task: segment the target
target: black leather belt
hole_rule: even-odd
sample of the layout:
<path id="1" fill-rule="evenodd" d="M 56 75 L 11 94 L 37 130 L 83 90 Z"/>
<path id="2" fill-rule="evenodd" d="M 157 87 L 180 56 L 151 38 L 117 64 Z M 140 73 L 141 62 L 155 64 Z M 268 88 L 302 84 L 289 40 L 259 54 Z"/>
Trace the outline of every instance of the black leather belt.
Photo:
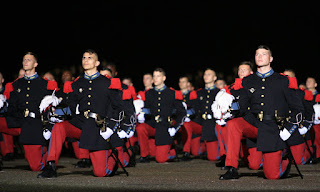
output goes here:
<path id="1" fill-rule="evenodd" d="M 257 113 L 259 114 L 255 114 L 255 115 L 259 121 L 267 120 L 271 121 L 275 121 L 276 119 L 274 115 L 266 115 L 262 113 Z"/>

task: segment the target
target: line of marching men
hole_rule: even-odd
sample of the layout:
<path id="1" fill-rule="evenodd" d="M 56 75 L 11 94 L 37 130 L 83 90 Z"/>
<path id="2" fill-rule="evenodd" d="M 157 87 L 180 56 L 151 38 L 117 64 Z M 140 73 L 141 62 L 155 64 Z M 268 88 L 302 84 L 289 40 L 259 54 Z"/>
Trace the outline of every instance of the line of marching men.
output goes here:
<path id="1" fill-rule="evenodd" d="M 182 135 L 183 149 L 183 160 L 191 160 L 193 156 L 205 155 L 209 161 L 221 161 L 215 164 L 228 172 L 220 176 L 220 180 L 238 179 L 239 156 L 248 164 L 249 168 L 257 170 L 262 168 L 267 179 L 286 178 L 289 174 L 293 159 L 289 159 L 291 154 L 297 164 L 316 163 L 320 153 L 314 146 L 319 146 L 319 106 L 320 96 L 309 91 L 299 89 L 293 70 L 286 70 L 283 75 L 275 72 L 270 65 L 273 59 L 270 47 L 260 45 L 255 52 L 256 73 L 252 71 L 252 63 L 243 61 L 238 67 L 238 77 L 233 84 L 220 89 L 215 86 L 217 78 L 215 71 L 211 68 L 205 69 L 203 77 L 205 88 L 195 91 L 188 91 L 188 77 L 182 76 L 179 80 L 180 91 L 165 86 L 166 74 L 162 68 L 155 69 L 152 74 L 144 74 L 145 91 L 141 91 L 136 95 L 133 87 L 122 84 L 118 78 L 112 78 L 113 73 L 108 69 L 97 70 L 100 64 L 97 53 L 93 50 L 85 51 L 82 58 L 83 75 L 72 81 L 64 83 L 64 89 L 58 90 L 56 81 L 49 81 L 39 77 L 35 70 L 38 64 L 36 55 L 30 52 L 24 55 L 23 60 L 24 77 L 7 84 L 1 99 L 0 107 L 4 111 L 0 121 L 0 132 L 4 135 L 19 135 L 25 151 L 25 157 L 33 171 L 42 171 L 37 177 L 48 178 L 57 176 L 56 167 L 66 138 L 73 138 L 78 140 L 77 156 L 83 160 L 78 163 L 78 167 L 86 167 L 91 159 L 94 175 L 101 177 L 114 175 L 119 166 L 135 165 L 132 145 L 137 142 L 140 147 L 140 163 L 150 162 L 150 157 L 154 157 L 158 163 L 172 161 L 177 158 L 177 135 Z"/>

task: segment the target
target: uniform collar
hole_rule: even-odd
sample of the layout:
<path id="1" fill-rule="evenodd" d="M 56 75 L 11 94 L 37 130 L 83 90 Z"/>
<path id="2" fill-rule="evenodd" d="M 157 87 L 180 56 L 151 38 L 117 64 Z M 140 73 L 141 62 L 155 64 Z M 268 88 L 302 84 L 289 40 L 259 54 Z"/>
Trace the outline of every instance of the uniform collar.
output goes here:
<path id="1" fill-rule="evenodd" d="M 183 95 L 187 95 L 190 91 L 188 90 L 184 92 L 181 91 Z"/>
<path id="2" fill-rule="evenodd" d="M 263 74 L 257 71 L 256 70 L 256 74 L 258 77 L 265 78 L 271 76 L 274 72 L 275 71 L 271 68 L 272 69 L 268 72 Z"/>
<path id="3" fill-rule="evenodd" d="M 160 92 L 164 90 L 165 88 L 166 90 L 166 86 L 165 84 L 162 88 L 158 89 L 155 87 L 154 88 L 155 91 L 159 92 L 160 90 Z"/>
<path id="4" fill-rule="evenodd" d="M 31 76 L 26 76 L 25 74 L 24 79 L 28 80 L 32 80 L 38 77 L 39 75 L 37 73 L 37 71 L 35 74 Z"/>
<path id="5" fill-rule="evenodd" d="M 205 87 L 205 90 L 212 90 L 216 88 L 216 86 L 214 85 L 210 87 Z"/>
<path id="6" fill-rule="evenodd" d="M 85 74 L 84 73 L 84 78 L 88 80 L 92 80 L 98 77 L 99 76 L 101 75 L 99 74 L 101 73 L 97 72 L 96 73 L 90 76 Z"/>

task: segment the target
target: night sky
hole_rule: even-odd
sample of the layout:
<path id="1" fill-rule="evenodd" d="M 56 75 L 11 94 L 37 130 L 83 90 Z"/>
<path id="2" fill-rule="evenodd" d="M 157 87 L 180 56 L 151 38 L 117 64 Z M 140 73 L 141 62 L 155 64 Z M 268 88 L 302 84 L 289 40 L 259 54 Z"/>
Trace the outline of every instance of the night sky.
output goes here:
<path id="1" fill-rule="evenodd" d="M 312 3 L 305 1 L 277 1 L 273 3 L 269 1 L 128 1 L 77 1 L 72 3 L 61 1 L 44 1 L 40 4 L 27 2 L 9 3 L 2 15 L 2 44 L 3 48 L 1 70 L 7 81 L 13 81 L 13 76 L 21 66 L 22 58 L 26 51 L 32 51 L 38 54 L 39 60 L 38 73 L 68 68 L 72 66 L 81 66 L 81 60 L 83 51 L 89 48 L 97 50 L 101 60 L 115 63 L 118 67 L 119 77 L 130 76 L 139 91 L 142 87 L 142 74 L 153 70 L 157 67 L 163 67 L 167 72 L 167 85 L 177 88 L 178 76 L 186 73 L 193 74 L 208 67 L 212 68 L 227 75 L 233 73 L 232 68 L 245 60 L 253 60 L 256 47 L 261 44 L 267 45 L 271 48 L 274 58 L 272 66 L 276 71 L 281 72 L 286 68 L 290 68 L 296 71 L 299 83 L 304 82 L 307 76 L 319 77 L 319 73 L 315 71 L 319 66 L 320 46 L 319 13 L 316 1 Z M 9 67 L 4 72 L 4 65 Z"/>

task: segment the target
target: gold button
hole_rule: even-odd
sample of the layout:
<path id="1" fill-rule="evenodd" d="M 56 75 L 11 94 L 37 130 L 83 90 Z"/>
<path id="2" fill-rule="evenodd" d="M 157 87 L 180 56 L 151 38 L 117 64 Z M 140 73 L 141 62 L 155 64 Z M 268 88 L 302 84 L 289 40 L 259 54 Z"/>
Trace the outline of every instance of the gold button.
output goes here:
<path id="1" fill-rule="evenodd" d="M 265 79 L 265 78 L 263 78 L 262 80 L 264 83 Z"/>
<path id="2" fill-rule="evenodd" d="M 158 97 L 158 100 L 161 100 L 161 97 Z"/>
<path id="3" fill-rule="evenodd" d="M 92 83 L 91 79 L 89 82 L 90 83 Z"/>
<path id="4" fill-rule="evenodd" d="M 92 90 L 91 86 L 90 88 L 89 86 L 89 90 Z"/>
<path id="5" fill-rule="evenodd" d="M 160 90 L 158 93 L 159 94 L 161 94 Z"/>
<path id="6" fill-rule="evenodd" d="M 185 98 L 183 101 L 186 102 Z"/>
<path id="7" fill-rule="evenodd" d="M 31 82 L 32 81 L 28 81 L 29 85 Z"/>
<path id="8" fill-rule="evenodd" d="M 248 110 L 250 110 L 250 107 L 248 107 Z"/>
<path id="9" fill-rule="evenodd" d="M 28 101 L 25 103 L 28 104 Z"/>
<path id="10" fill-rule="evenodd" d="M 208 99 L 206 102 L 207 103 L 209 103 Z"/>
<path id="11" fill-rule="evenodd" d="M 29 97 L 29 94 L 26 94 L 26 97 Z"/>
<path id="12" fill-rule="evenodd" d="M 208 109 L 208 106 L 204 107 L 207 109 Z"/>
<path id="13" fill-rule="evenodd" d="M 263 104 L 265 103 L 261 103 L 261 106 L 265 105 Z"/>
<path id="14" fill-rule="evenodd" d="M 160 106 L 160 103 L 158 103 L 158 106 Z"/>
<path id="15" fill-rule="evenodd" d="M 261 95 L 262 99 L 264 96 L 265 95 Z"/>
<path id="16" fill-rule="evenodd" d="M 27 90 L 30 90 L 30 87 L 27 87 Z"/>
<path id="17" fill-rule="evenodd" d="M 207 112 L 204 113 L 207 114 Z"/>
<path id="18" fill-rule="evenodd" d="M 160 112 L 160 109 L 158 109 L 158 112 Z"/>
<path id="19" fill-rule="evenodd" d="M 88 101 L 88 105 L 91 105 L 90 101 L 89 103 Z"/>
<path id="20" fill-rule="evenodd" d="M 210 93 L 210 90 L 208 90 L 208 93 Z"/>
<path id="21" fill-rule="evenodd" d="M 86 110 L 89 112 L 91 112 L 91 110 Z"/>
<path id="22" fill-rule="evenodd" d="M 91 98 L 91 95 L 88 95 L 89 98 Z"/>
<path id="23" fill-rule="evenodd" d="M 263 86 L 260 88 L 265 89 L 265 87 Z"/>
<path id="24" fill-rule="evenodd" d="M 207 95 L 207 98 L 209 98 L 209 95 Z"/>

